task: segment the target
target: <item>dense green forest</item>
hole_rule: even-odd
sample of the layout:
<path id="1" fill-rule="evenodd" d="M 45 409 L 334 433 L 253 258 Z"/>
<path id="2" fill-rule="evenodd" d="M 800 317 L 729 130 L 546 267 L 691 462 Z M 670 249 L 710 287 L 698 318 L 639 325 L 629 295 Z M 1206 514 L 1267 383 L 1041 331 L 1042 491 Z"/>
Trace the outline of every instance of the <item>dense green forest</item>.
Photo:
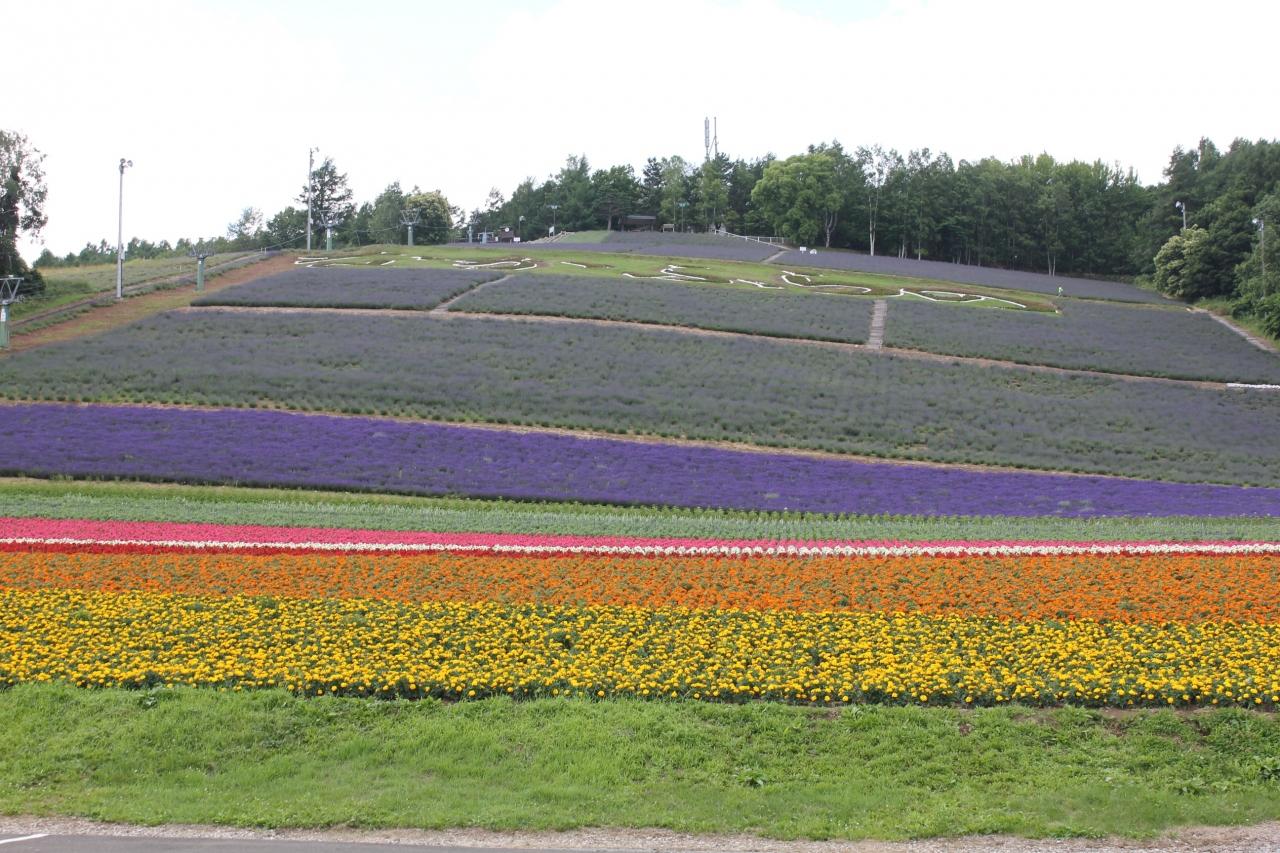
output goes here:
<path id="1" fill-rule="evenodd" d="M 697 165 L 678 156 L 648 159 L 638 175 L 630 164 L 593 169 L 585 156 L 569 156 L 557 173 L 541 181 L 529 177 L 506 193 L 492 188 L 483 207 L 464 213 L 438 192 L 406 191 L 393 182 L 372 201 L 356 205 L 345 175 L 328 158 L 312 173 L 314 220 L 334 222 L 334 243 L 344 246 L 406 241 L 401 215 L 407 208 L 418 212 L 414 241 L 427 244 L 510 227 L 526 241 L 552 232 L 616 228 L 623 214 L 650 214 L 680 230 L 704 231 L 719 228 L 738 234 L 778 236 L 791 242 L 906 257 L 1061 274 L 1143 278 L 1164 291 L 1183 298 L 1229 300 L 1236 314 L 1256 316 L 1271 335 L 1280 335 L 1280 239 L 1266 240 L 1266 226 L 1280 224 L 1280 141 L 1236 139 L 1225 152 L 1205 138 L 1193 149 L 1175 148 L 1159 185 L 1142 185 L 1131 170 L 1101 162 L 1060 161 L 1045 153 L 1005 162 L 994 158 L 954 161 L 949 155 L 924 149 L 901 153 L 872 145 L 848 149 L 837 142 L 818 144 L 785 159 L 768 156 L 744 161 L 721 153 Z M 306 187 L 293 204 L 266 220 L 258 209 L 246 208 L 222 236 L 198 242 L 217 251 L 301 245 L 306 226 Z M 36 266 L 101 262 L 114 259 L 114 247 L 105 240 L 59 259 L 46 251 Z M 190 251 L 195 241 L 153 243 L 135 238 L 128 245 L 128 257 L 153 257 Z M 324 229 L 317 226 L 313 246 L 324 245 Z"/>

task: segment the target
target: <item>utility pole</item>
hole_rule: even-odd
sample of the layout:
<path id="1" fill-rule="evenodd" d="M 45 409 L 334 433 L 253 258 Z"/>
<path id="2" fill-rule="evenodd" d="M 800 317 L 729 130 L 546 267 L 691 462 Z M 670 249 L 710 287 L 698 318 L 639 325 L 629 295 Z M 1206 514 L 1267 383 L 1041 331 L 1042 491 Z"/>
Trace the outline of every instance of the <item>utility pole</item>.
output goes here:
<path id="1" fill-rule="evenodd" d="M 417 208 L 402 210 L 400 218 L 403 225 L 407 226 L 408 232 L 408 246 L 413 248 L 414 244 L 413 228 L 420 221 L 420 212 Z"/>
<path id="2" fill-rule="evenodd" d="M 680 209 L 680 230 L 683 234 L 684 228 L 684 211 L 688 204 L 687 200 L 678 202 L 678 206 Z"/>
<path id="3" fill-rule="evenodd" d="M 1181 210 L 1182 218 L 1182 229 L 1185 233 L 1187 226 L 1187 217 L 1186 206 L 1183 201 L 1180 200 L 1175 202 L 1175 207 Z"/>
<path id="4" fill-rule="evenodd" d="M 1266 283 L 1265 279 L 1266 275 L 1265 235 L 1265 222 L 1263 217 L 1259 217 L 1251 220 L 1258 228 L 1260 235 L 1261 269 L 1264 281 L 1263 286 L 1265 296 L 1266 290 Z"/>
<path id="5" fill-rule="evenodd" d="M 197 260 L 196 292 L 203 292 L 204 288 L 205 262 L 207 258 L 214 254 L 208 247 L 201 245 L 197 245 L 189 254 Z"/>
<path id="6" fill-rule="evenodd" d="M 551 209 L 553 214 L 553 224 L 551 230 L 552 235 L 556 234 L 556 212 L 560 206 L 559 204 L 548 204 L 547 207 Z"/>
<path id="7" fill-rule="evenodd" d="M 309 147 L 309 162 L 306 186 L 307 196 L 307 215 L 306 248 L 307 252 L 311 252 L 312 246 L 312 205 L 313 185 L 314 155 L 319 149 L 315 147 Z"/>
<path id="8" fill-rule="evenodd" d="M 122 157 L 119 162 L 119 197 L 118 220 L 117 266 L 116 289 L 116 300 L 123 299 L 122 285 L 123 281 L 123 258 L 122 227 L 123 201 L 123 176 L 126 168 L 133 166 L 132 161 Z"/>

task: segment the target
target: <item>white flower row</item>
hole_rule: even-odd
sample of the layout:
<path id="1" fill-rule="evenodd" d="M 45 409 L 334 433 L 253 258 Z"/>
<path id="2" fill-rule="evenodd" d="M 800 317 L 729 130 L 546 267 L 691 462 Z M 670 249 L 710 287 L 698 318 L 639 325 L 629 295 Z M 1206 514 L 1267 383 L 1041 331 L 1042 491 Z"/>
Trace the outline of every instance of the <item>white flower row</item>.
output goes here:
<path id="1" fill-rule="evenodd" d="M 960 543 L 935 543 L 887 545 L 858 544 L 694 545 L 666 545 L 652 544 L 618 545 L 601 544 L 581 545 L 533 544 L 469 544 L 442 542 L 414 543 L 194 540 L 106 539 L 60 537 L 0 537 L 0 545 L 49 545 L 182 548 L 206 550 L 247 550 L 258 549 L 330 552 L 480 552 L 542 554 L 607 554 L 653 556 L 839 556 L 864 557 L 938 556 L 1124 555 L 1191 554 L 1280 554 L 1280 542 L 1119 542 L 966 544 Z"/>

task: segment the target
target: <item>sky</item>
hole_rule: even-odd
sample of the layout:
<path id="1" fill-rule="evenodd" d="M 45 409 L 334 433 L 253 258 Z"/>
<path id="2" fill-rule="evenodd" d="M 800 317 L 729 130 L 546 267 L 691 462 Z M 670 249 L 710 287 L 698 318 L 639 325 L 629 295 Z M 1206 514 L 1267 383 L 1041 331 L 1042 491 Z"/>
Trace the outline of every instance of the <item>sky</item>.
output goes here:
<path id="1" fill-rule="evenodd" d="M 385 1 L 373 3 L 224 0 L 220 2 L 11 2 L 0 13 L 11 40 L 37 53 L 8 78 L 0 108 L 0 129 L 21 132 L 45 155 L 49 222 L 39 240 L 20 244 L 30 259 L 45 247 L 60 255 L 116 234 L 120 157 L 134 161 L 124 176 L 124 234 L 155 240 L 220 235 L 245 206 L 271 214 L 292 203 L 305 181 L 308 147 L 317 147 L 347 174 L 358 201 L 372 200 L 390 182 L 439 190 L 465 210 L 482 205 L 492 186 L 506 194 L 523 178 L 545 179 L 571 154 L 585 154 L 594 168 L 677 154 L 696 162 L 703 157 L 703 118 L 717 117 L 720 150 L 733 157 L 788 156 L 820 141 L 948 152 L 956 161 L 1047 152 L 1060 159 L 1101 160 L 1134 169 L 1145 183 L 1157 183 L 1175 146 L 1194 147 L 1206 135 L 1225 149 L 1234 138 L 1280 138 L 1280 112 L 1268 106 L 1267 68 L 1280 24 L 1280 2 L 970 0 L 966 2 L 797 0 L 487 0 L 483 4 Z"/>

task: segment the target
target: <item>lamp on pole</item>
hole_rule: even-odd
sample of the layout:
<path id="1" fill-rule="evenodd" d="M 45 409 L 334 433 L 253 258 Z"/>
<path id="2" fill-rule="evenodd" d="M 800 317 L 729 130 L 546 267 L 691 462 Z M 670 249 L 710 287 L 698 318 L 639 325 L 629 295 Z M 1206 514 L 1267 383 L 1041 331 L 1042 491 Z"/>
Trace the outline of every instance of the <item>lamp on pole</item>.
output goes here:
<path id="1" fill-rule="evenodd" d="M 684 230 L 684 213 L 685 209 L 688 205 L 688 201 L 681 201 L 677 203 L 681 213 L 680 218 L 680 231 L 683 232 Z"/>
<path id="2" fill-rule="evenodd" d="M 123 266 L 122 220 L 123 208 L 123 176 L 126 168 L 134 166 L 132 161 L 122 157 L 119 162 L 119 197 L 118 220 L 117 265 L 116 290 L 116 299 L 122 299 Z"/>
<path id="3" fill-rule="evenodd" d="M 556 232 L 556 212 L 560 206 L 559 204 L 549 204 L 545 205 L 552 210 L 553 218 L 553 224 L 551 229 L 551 233 L 553 236 Z"/>
<path id="4" fill-rule="evenodd" d="M 1187 219 L 1186 206 L 1184 202 L 1179 200 L 1175 202 L 1175 207 L 1181 211 L 1182 217 L 1182 230 L 1185 231 L 1187 227 Z"/>
<path id="5" fill-rule="evenodd" d="M 1264 281 L 1264 293 L 1266 285 L 1265 283 L 1266 269 L 1265 242 L 1265 222 L 1263 217 L 1259 217 L 1252 220 L 1253 224 L 1257 226 L 1260 234 L 1261 268 Z"/>
<path id="6" fill-rule="evenodd" d="M 517 239 L 522 241 L 522 233 L 523 223 L 526 217 L 523 215 L 518 216 L 517 231 Z"/>

